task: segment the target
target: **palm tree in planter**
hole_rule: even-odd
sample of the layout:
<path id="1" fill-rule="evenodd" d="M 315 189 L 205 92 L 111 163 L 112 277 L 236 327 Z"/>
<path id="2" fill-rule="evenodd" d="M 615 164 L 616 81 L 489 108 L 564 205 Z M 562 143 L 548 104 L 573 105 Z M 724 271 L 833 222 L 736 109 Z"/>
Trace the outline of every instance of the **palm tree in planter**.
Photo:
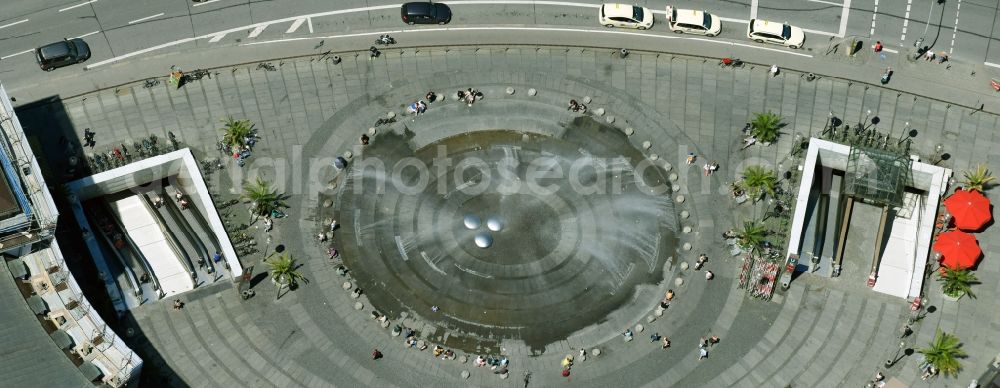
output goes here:
<path id="1" fill-rule="evenodd" d="M 224 126 L 221 130 L 223 131 L 223 143 L 234 148 L 240 148 L 246 144 L 246 137 L 253 133 L 254 124 L 247 120 L 236 120 L 232 117 L 229 117 L 223 120 Z"/>
<path id="2" fill-rule="evenodd" d="M 979 283 L 978 279 L 974 273 L 967 269 L 952 269 L 942 266 L 938 281 L 942 282 L 942 288 L 945 295 L 956 299 L 968 294 L 969 298 L 976 298 L 971 289 L 971 285 Z"/>
<path id="3" fill-rule="evenodd" d="M 295 260 L 286 252 L 272 255 L 263 261 L 268 265 L 270 271 L 272 283 L 278 287 L 278 293 L 276 300 L 280 297 L 280 292 L 282 288 L 291 288 L 296 286 L 299 282 L 308 283 L 308 279 L 297 270 L 298 266 L 296 265 Z"/>
<path id="4" fill-rule="evenodd" d="M 755 137 L 759 142 L 766 143 L 771 143 L 775 141 L 779 134 L 779 130 L 783 125 L 781 122 L 782 118 L 778 115 L 768 111 L 761 113 L 756 113 L 751 122 L 751 135 Z"/>
<path id="5" fill-rule="evenodd" d="M 758 201 L 764 193 L 774 196 L 778 180 L 776 173 L 761 166 L 748 166 L 743 174 L 743 185 L 748 191 L 748 193 L 754 202 Z"/>
<path id="6" fill-rule="evenodd" d="M 737 230 L 736 234 L 737 242 L 739 246 L 752 252 L 756 251 L 763 243 L 766 235 L 766 230 L 764 226 L 754 221 L 743 221 L 743 229 Z"/>
<path id="7" fill-rule="evenodd" d="M 963 185 L 966 190 L 975 190 L 981 192 L 988 183 L 996 179 L 984 164 L 978 164 L 975 170 L 967 170 L 963 173 L 964 177 Z"/>
<path id="8" fill-rule="evenodd" d="M 924 355 L 926 362 L 933 366 L 941 373 L 947 376 L 956 376 L 962 367 L 958 359 L 966 357 L 966 353 L 961 348 L 962 344 L 957 336 L 951 334 L 945 333 L 938 329 L 934 339 L 928 348 L 919 349 L 918 352 Z"/>
<path id="9" fill-rule="evenodd" d="M 270 183 L 259 177 L 255 181 L 246 183 L 242 197 L 251 203 L 250 211 L 254 221 L 261 216 L 265 217 L 269 217 L 273 211 L 286 207 L 281 194 L 279 194 L 271 187 Z"/>

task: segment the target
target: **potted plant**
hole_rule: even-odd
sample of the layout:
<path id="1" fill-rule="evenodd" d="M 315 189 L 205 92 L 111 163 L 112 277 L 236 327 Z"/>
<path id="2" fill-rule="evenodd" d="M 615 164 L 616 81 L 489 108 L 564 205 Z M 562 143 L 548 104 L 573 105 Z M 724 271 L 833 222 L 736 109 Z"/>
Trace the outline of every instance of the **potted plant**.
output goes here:
<path id="1" fill-rule="evenodd" d="M 963 185 L 966 190 L 975 190 L 981 192 L 983 191 L 985 186 L 990 182 L 995 180 L 995 178 L 984 164 L 978 164 L 975 170 L 967 170 L 963 173 L 964 177 Z"/>
<path id="2" fill-rule="evenodd" d="M 766 230 L 763 225 L 753 221 L 743 221 L 743 228 L 736 231 L 737 244 L 743 249 L 752 252 L 756 251 L 762 244 L 766 235 Z"/>
<path id="3" fill-rule="evenodd" d="M 971 285 L 979 283 L 976 275 L 967 269 L 952 269 L 942 266 L 938 281 L 942 282 L 942 289 L 945 296 L 957 300 L 967 294 L 971 299 L 976 297 L 972 292 Z"/>
<path id="4" fill-rule="evenodd" d="M 743 181 L 742 186 L 746 187 L 748 193 L 754 202 L 760 200 L 764 194 L 774 195 L 778 180 L 776 173 L 761 166 L 756 165 L 747 167 L 743 174 Z"/>
<path id="5" fill-rule="evenodd" d="M 275 211 L 285 206 L 282 196 L 271 187 L 270 183 L 257 176 L 256 181 L 247 183 L 244 187 L 242 198 L 251 202 L 250 211 L 252 217 L 252 221 L 256 221 L 260 216 L 269 217 Z"/>
<path id="6" fill-rule="evenodd" d="M 918 352 L 924 355 L 927 364 L 934 367 L 941 373 L 947 376 L 955 376 L 962 368 L 959 358 L 963 358 L 967 355 L 961 348 L 962 344 L 958 337 L 951 334 L 945 333 L 938 329 L 934 339 L 928 348 L 919 349 Z"/>
<path id="7" fill-rule="evenodd" d="M 246 137 L 252 135 L 254 125 L 248 120 L 236 120 L 231 116 L 223 120 L 224 126 L 221 130 L 223 131 L 223 138 L 222 142 L 227 146 L 238 149 L 246 145 Z"/>
<path id="8" fill-rule="evenodd" d="M 756 137 L 757 141 L 761 142 L 767 145 L 775 141 L 779 134 L 779 130 L 783 125 L 781 122 L 782 118 L 778 115 L 768 111 L 767 112 L 757 113 L 751 121 L 751 135 Z"/>
<path id="9" fill-rule="evenodd" d="M 280 298 L 280 292 L 282 288 L 291 288 L 296 286 L 299 281 L 308 282 L 308 279 L 297 270 L 298 267 L 294 260 L 286 251 L 285 253 L 275 254 L 264 260 L 264 263 L 268 265 L 272 282 L 278 289 L 278 295 L 275 299 Z"/>

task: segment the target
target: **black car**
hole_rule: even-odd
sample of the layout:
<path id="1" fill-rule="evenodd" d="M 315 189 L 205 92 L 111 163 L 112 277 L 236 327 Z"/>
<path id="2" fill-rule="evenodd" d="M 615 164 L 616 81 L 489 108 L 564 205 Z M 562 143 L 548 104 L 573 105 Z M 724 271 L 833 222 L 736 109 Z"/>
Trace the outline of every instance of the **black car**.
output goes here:
<path id="1" fill-rule="evenodd" d="M 404 3 L 401 8 L 401 15 L 402 21 L 410 25 L 417 24 L 445 24 L 451 21 L 452 13 L 450 9 L 446 4 L 439 3 L 422 2 L 412 2 L 408 3 Z"/>
<path id="2" fill-rule="evenodd" d="M 36 60 L 41 68 L 46 71 L 50 71 L 56 68 L 67 66 L 85 61 L 90 58 L 91 52 L 88 44 L 78 37 L 73 39 L 67 39 L 36 48 L 35 52 L 36 56 Z"/>

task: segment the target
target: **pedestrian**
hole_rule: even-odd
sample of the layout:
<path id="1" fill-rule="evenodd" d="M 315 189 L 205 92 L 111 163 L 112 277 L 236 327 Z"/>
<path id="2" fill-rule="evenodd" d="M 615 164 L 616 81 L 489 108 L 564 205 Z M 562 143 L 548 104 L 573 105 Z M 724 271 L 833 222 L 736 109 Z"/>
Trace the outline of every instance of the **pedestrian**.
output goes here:
<path id="1" fill-rule="evenodd" d="M 567 355 L 561 361 L 561 365 L 564 369 L 568 369 L 571 368 L 574 362 L 574 359 L 572 355 Z"/>
<path id="2" fill-rule="evenodd" d="M 176 201 L 180 201 L 182 200 L 184 195 L 183 194 L 180 190 L 175 190 L 175 197 Z"/>
<path id="3" fill-rule="evenodd" d="M 203 268 L 205 267 L 207 263 L 204 257 L 198 257 L 197 262 L 199 268 Z"/>
<path id="4" fill-rule="evenodd" d="M 586 357 L 587 353 L 585 349 L 581 348 L 580 350 L 579 348 L 579 358 L 581 362 L 586 360 Z"/>
<path id="5" fill-rule="evenodd" d="M 769 71 L 772 77 L 776 77 L 779 73 L 780 71 L 779 67 L 775 64 L 776 65 L 772 65 Z"/>
<path id="6" fill-rule="evenodd" d="M 265 228 L 265 232 L 270 232 L 273 228 L 273 222 L 269 217 L 265 217 L 264 224 Z"/>
<path id="7" fill-rule="evenodd" d="M 702 253 L 697 260 L 694 267 L 695 270 L 699 270 L 701 269 L 708 258 L 706 254 Z"/>
<path id="8" fill-rule="evenodd" d="M 873 47 L 874 52 L 877 53 L 881 52 L 883 50 L 883 46 L 881 42 L 882 41 L 877 41 Z"/>
<path id="9" fill-rule="evenodd" d="M 925 61 L 931 61 L 935 58 L 935 54 L 931 50 L 927 50 L 925 53 L 924 58 L 925 56 Z"/>
<path id="10" fill-rule="evenodd" d="M 213 262 L 218 263 L 222 260 L 222 254 L 218 251 L 216 251 L 213 257 Z"/>
<path id="11" fill-rule="evenodd" d="M 338 224 L 336 220 L 335 219 L 331 221 L 330 227 L 330 231 L 332 232 L 336 230 L 338 226 Z"/>
<path id="12" fill-rule="evenodd" d="M 713 173 L 718 170 L 719 166 L 719 164 L 715 161 L 714 160 L 709 164 L 710 170 L 709 174 Z"/>
<path id="13" fill-rule="evenodd" d="M 650 342 L 653 343 L 657 342 L 658 341 L 662 338 L 658 333 L 654 332 L 654 333 L 650 335 Z"/>
<path id="14" fill-rule="evenodd" d="M 670 346 L 670 341 L 668 337 L 663 337 L 662 340 L 662 349 L 668 349 Z"/>
<path id="15" fill-rule="evenodd" d="M 706 338 L 705 337 L 701 337 L 699 341 L 699 348 L 704 348 L 708 346 L 708 342 Z"/>
<path id="16" fill-rule="evenodd" d="M 712 346 L 719 343 L 720 342 L 720 338 L 716 335 L 712 335 L 709 339 L 709 344 Z"/>
<path id="17" fill-rule="evenodd" d="M 379 50 L 374 46 L 371 46 L 369 50 L 370 50 L 370 55 L 369 60 L 372 60 L 379 56 L 380 54 Z"/>
<path id="18" fill-rule="evenodd" d="M 714 273 L 711 271 L 706 271 L 706 272 L 705 276 L 706 280 L 712 280 L 714 277 Z"/>
<path id="19" fill-rule="evenodd" d="M 372 355 L 372 360 L 377 360 L 383 357 L 383 355 L 377 348 L 373 350 Z"/>
<path id="20" fill-rule="evenodd" d="M 563 377 L 567 377 L 567 379 L 570 375 L 570 369 L 563 369 L 561 373 Z"/>
<path id="21" fill-rule="evenodd" d="M 699 349 L 699 355 L 698 360 L 701 360 L 708 357 L 708 352 L 706 348 L 703 347 Z"/>
<path id="22" fill-rule="evenodd" d="M 432 103 L 436 101 L 437 97 L 436 92 L 435 94 L 432 90 L 425 95 L 425 99 Z"/>
<path id="23" fill-rule="evenodd" d="M 173 309 L 178 310 L 182 309 L 184 307 L 184 303 L 179 299 L 175 299 L 173 302 Z"/>
<path id="24" fill-rule="evenodd" d="M 946 52 L 942 51 L 937 54 L 938 56 L 938 63 L 943 63 L 947 61 L 948 61 L 949 56 L 948 55 Z"/>
<path id="25" fill-rule="evenodd" d="M 574 112 L 578 112 L 580 107 L 579 103 L 574 99 L 569 100 L 569 105 L 568 109 Z"/>
<path id="26" fill-rule="evenodd" d="M 696 159 L 696 155 L 692 152 L 687 155 L 686 162 L 687 165 L 690 165 L 694 163 Z"/>
<path id="27" fill-rule="evenodd" d="M 627 342 L 631 341 L 633 338 L 633 332 L 629 329 L 627 329 L 622 333 L 624 341 Z"/>
<path id="28" fill-rule="evenodd" d="M 361 145 L 366 146 L 369 144 L 370 140 L 369 136 L 366 134 L 362 134 L 360 138 L 360 141 Z"/>
<path id="29" fill-rule="evenodd" d="M 711 167 L 708 162 L 703 165 L 704 176 L 709 176 L 711 173 Z"/>
<path id="30" fill-rule="evenodd" d="M 433 312 L 437 312 L 439 311 L 439 307 L 436 305 L 435 305 L 431 306 L 432 313 Z"/>

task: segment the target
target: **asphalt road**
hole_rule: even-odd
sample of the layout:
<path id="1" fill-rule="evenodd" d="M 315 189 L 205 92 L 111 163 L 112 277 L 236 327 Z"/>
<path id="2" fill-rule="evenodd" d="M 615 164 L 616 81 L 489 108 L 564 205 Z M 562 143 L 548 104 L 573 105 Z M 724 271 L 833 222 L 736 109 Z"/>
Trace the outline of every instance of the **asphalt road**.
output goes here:
<path id="1" fill-rule="evenodd" d="M 397 11 L 399 3 L 379 0 L 351 1 L 285 0 L 267 1 L 217 0 L 201 3 L 184 0 L 154 1 L 94 0 L 32 2 L 19 0 L 2 5 L 6 18 L 0 22 L 0 76 L 10 88 L 39 84 L 50 78 L 36 67 L 31 50 L 35 47 L 64 38 L 84 37 L 92 47 L 93 57 L 84 65 L 92 68 L 144 56 L 182 54 L 191 48 L 244 44 L 248 42 L 301 38 L 319 35 L 340 35 L 402 27 Z M 952 60 L 1000 68 L 1000 48 L 996 47 L 999 0 L 948 0 L 942 3 L 931 0 L 801 0 L 797 1 L 755 0 L 716 1 L 697 0 L 673 3 L 677 7 L 709 10 L 723 18 L 723 33 L 717 39 L 745 43 L 745 22 L 754 17 L 792 24 L 807 30 L 806 51 L 821 51 L 842 38 L 860 37 L 867 42 L 880 39 L 891 52 L 912 47 L 919 41 L 951 56 Z M 450 1 L 456 16 L 449 27 L 498 25 L 517 27 L 571 26 L 587 29 L 599 29 L 596 22 L 597 0 L 566 1 Z M 637 3 L 655 10 L 657 23 L 650 33 L 668 32 L 664 19 L 665 1 L 641 1 Z M 81 73 L 86 66 L 78 65 L 57 70 L 61 73 Z"/>

